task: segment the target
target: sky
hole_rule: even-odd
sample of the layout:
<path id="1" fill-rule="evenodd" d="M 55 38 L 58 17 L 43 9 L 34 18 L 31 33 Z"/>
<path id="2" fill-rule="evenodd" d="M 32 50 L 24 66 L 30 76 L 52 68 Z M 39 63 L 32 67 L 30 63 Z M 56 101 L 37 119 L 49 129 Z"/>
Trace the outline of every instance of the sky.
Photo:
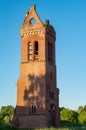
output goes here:
<path id="1" fill-rule="evenodd" d="M 25 16 L 26 12 L 30 10 L 30 6 L 34 4 L 36 5 L 36 10 L 38 14 L 42 21 L 43 22 L 45 22 L 46 18 L 50 20 L 50 24 L 53 25 L 56 31 L 56 55 L 57 77 L 57 85 L 60 90 L 59 101 L 60 107 L 64 106 L 64 107 L 76 110 L 79 106 L 83 106 L 86 105 L 86 0 L 0 0 L 0 107 L 2 106 L 11 105 L 16 106 L 17 90 L 17 86 L 16 84 L 18 79 L 20 75 L 21 52 L 21 46 L 20 29 L 23 23 Z"/>

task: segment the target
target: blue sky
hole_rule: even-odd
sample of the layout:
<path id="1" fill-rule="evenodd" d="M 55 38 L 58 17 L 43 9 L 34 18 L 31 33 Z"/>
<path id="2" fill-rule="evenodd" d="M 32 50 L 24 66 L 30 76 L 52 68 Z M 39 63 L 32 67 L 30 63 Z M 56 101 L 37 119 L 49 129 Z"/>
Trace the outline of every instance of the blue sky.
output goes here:
<path id="1" fill-rule="evenodd" d="M 47 19 L 49 19 L 51 24 L 53 25 L 56 31 L 56 54 L 57 76 L 57 85 L 60 90 L 60 107 L 64 106 L 65 107 L 73 109 L 77 109 L 79 105 L 86 105 L 86 0 L 33 0 L 0 0 L 0 106 L 8 105 L 12 105 L 15 106 L 16 104 L 16 96 L 17 88 L 16 84 L 20 74 L 21 51 L 21 47 L 20 30 L 21 27 L 27 11 L 29 11 L 31 5 L 36 4 L 36 9 L 38 14 L 43 22 Z"/>

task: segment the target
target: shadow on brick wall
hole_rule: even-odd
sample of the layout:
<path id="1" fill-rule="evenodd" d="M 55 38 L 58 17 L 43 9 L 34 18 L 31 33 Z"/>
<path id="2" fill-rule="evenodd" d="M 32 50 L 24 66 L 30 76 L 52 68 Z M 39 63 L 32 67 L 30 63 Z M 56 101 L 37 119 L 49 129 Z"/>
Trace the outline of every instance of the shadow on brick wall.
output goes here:
<path id="1" fill-rule="evenodd" d="M 29 113 L 38 113 L 38 114 L 44 111 L 43 109 L 44 109 L 45 98 L 46 96 L 45 97 L 46 92 L 45 88 L 46 90 L 45 79 L 46 81 L 45 76 L 46 75 L 35 76 L 34 74 L 32 75 L 28 75 L 28 80 L 30 85 L 29 86 L 25 88 L 24 93 L 24 101 L 27 103 L 24 105 L 29 106 Z"/>

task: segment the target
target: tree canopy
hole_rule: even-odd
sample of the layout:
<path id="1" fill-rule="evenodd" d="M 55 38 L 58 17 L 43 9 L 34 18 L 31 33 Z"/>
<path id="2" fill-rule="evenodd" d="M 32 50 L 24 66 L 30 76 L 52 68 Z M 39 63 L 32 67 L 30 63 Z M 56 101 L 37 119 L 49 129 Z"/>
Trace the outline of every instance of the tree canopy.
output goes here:
<path id="1" fill-rule="evenodd" d="M 78 113 L 74 111 L 67 108 L 68 109 L 65 108 L 61 110 L 60 113 L 61 121 L 65 121 L 73 123 L 76 123 L 78 120 Z"/>
<path id="2" fill-rule="evenodd" d="M 86 123 L 86 105 L 84 106 L 79 106 L 77 110 L 77 111 L 72 110 L 64 107 L 60 108 L 60 115 L 61 121 L 64 121 L 72 123 L 78 123 L 76 122 L 81 123 Z"/>
<path id="3" fill-rule="evenodd" d="M 84 106 L 82 110 L 81 108 L 81 112 L 80 110 L 78 118 L 79 123 L 86 123 L 86 106 Z"/>
<path id="4" fill-rule="evenodd" d="M 0 110 L 0 123 L 2 123 L 6 124 L 11 122 L 13 117 L 14 109 L 14 107 L 10 105 L 6 106 L 2 106 Z"/>

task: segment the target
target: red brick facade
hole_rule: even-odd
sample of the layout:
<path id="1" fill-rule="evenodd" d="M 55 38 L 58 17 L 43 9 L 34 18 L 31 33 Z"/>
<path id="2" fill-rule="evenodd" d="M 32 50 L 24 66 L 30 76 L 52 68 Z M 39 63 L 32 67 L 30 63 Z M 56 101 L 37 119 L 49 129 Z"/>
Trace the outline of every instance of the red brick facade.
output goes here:
<path id="1" fill-rule="evenodd" d="M 59 101 L 59 90 L 56 86 L 56 74 L 55 55 L 55 46 L 56 34 L 54 28 L 49 24 L 49 20 L 48 20 L 44 23 L 43 24 L 36 12 L 35 6 L 34 5 L 30 7 L 30 12 L 27 12 L 26 15 L 24 22 L 21 28 L 22 51 L 20 70 L 20 76 L 17 83 L 17 103 L 16 107 L 12 124 L 13 127 L 25 128 L 29 128 L 40 127 L 40 128 L 53 126 L 54 127 L 59 127 L 60 123 Z"/>

